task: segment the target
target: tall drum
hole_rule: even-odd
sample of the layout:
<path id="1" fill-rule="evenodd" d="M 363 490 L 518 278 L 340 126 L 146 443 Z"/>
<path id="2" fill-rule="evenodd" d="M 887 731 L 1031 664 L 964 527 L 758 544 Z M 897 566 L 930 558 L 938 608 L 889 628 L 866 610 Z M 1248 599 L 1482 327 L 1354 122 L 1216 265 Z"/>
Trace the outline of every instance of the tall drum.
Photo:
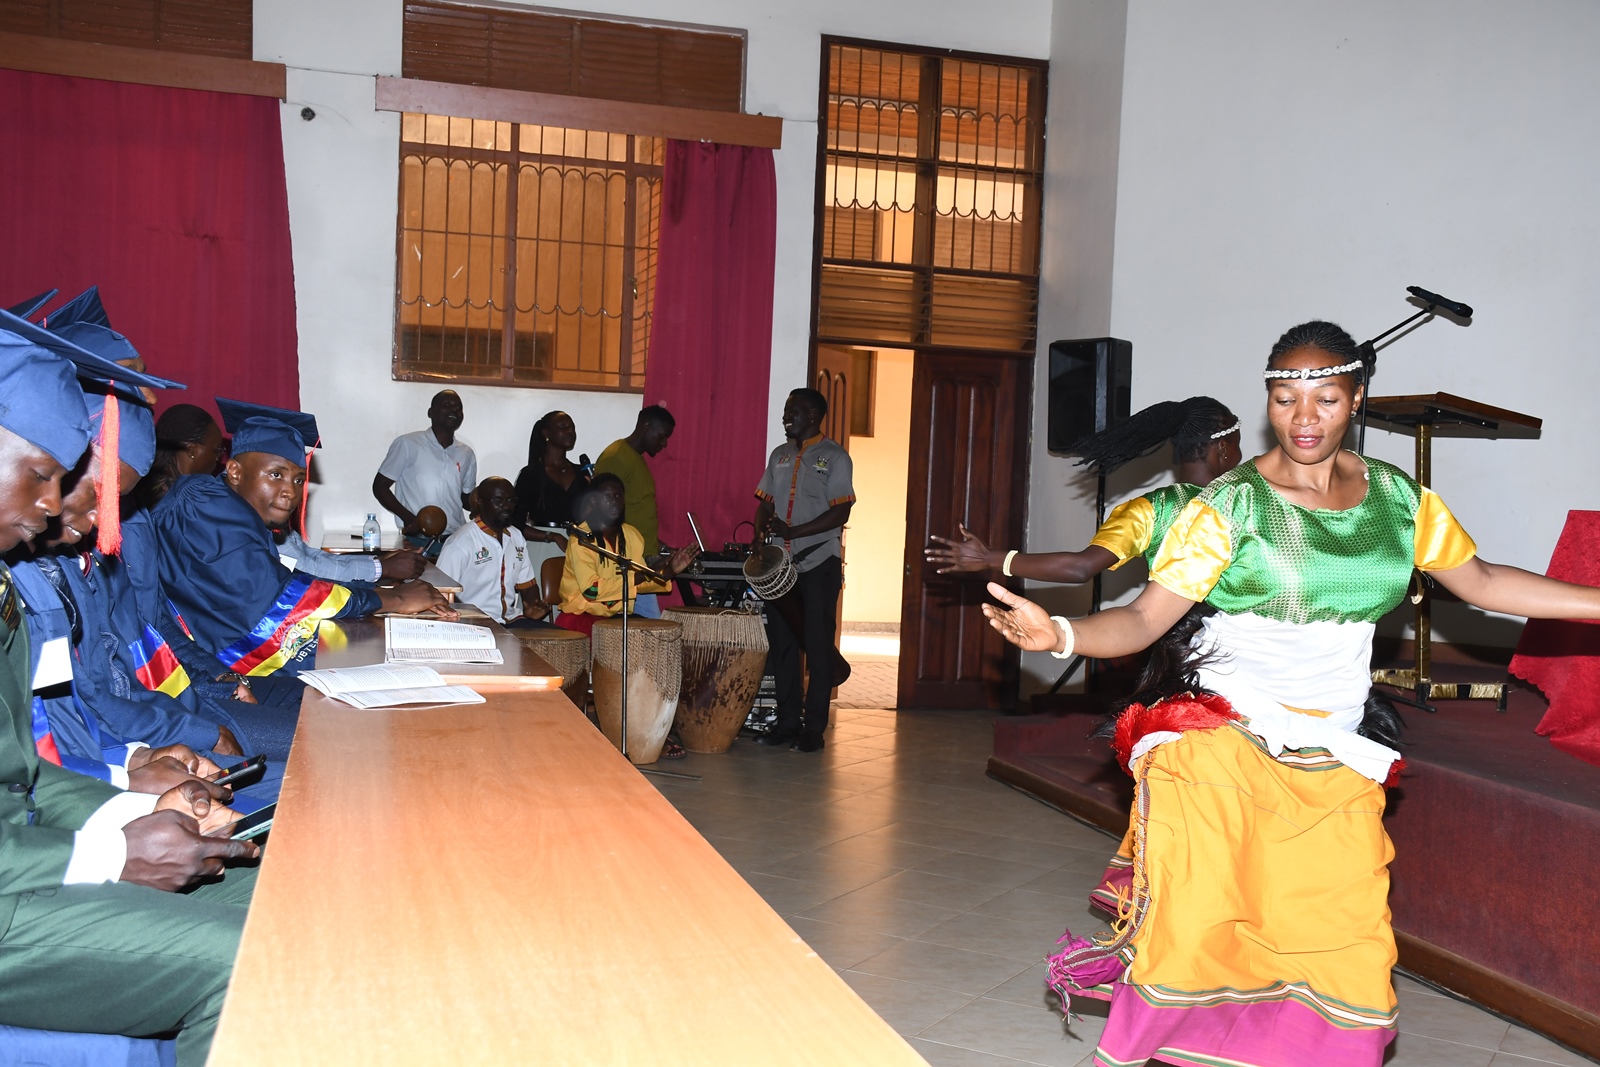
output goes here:
<path id="1" fill-rule="evenodd" d="M 627 753 L 634 764 L 649 764 L 658 761 L 678 705 L 682 668 L 682 626 L 679 622 L 630 616 L 628 623 L 628 718 Z M 622 688 L 622 619 L 609 618 L 596 621 L 592 637 L 592 665 L 594 701 L 600 728 L 612 743 L 620 748 Z"/>
<path id="2" fill-rule="evenodd" d="M 579 632 L 556 628 L 518 629 L 510 631 L 551 665 L 563 678 L 562 691 L 582 710 L 588 695 L 590 657 L 590 638 Z"/>
<path id="3" fill-rule="evenodd" d="M 763 676 L 769 646 L 760 614 L 714 608 L 676 607 L 663 610 L 663 618 L 683 624 L 683 665 L 676 724 L 683 746 L 691 752 L 713 754 L 724 752 L 731 746 L 753 705 Z"/>

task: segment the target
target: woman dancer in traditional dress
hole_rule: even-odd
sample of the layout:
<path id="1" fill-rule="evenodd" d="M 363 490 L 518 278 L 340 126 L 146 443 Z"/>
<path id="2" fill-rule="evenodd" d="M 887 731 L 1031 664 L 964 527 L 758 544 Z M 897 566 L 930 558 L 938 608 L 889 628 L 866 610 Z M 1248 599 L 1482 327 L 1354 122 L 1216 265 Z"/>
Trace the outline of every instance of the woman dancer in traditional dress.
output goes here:
<path id="1" fill-rule="evenodd" d="M 1152 490 L 1115 507 L 1084 550 L 1047 553 L 993 550 L 963 526 L 958 527 L 959 541 L 933 535 L 924 557 L 943 574 L 1000 570 L 1004 575 L 1065 584 L 1085 583 L 1106 569 L 1115 570 L 1136 556 L 1144 555 L 1149 564 L 1176 515 L 1213 479 L 1237 466 L 1241 458 L 1239 421 L 1223 403 L 1201 395 L 1181 402 L 1167 401 L 1143 409 L 1116 426 L 1078 442 L 1071 452 L 1098 474 L 1107 474 L 1170 441 L 1178 477 L 1177 483 Z"/>
<path id="2" fill-rule="evenodd" d="M 1358 348 L 1347 333 L 1330 323 L 1312 322 L 1288 330 L 1273 348 L 1265 374 L 1275 448 L 1214 481 L 1175 521 L 1154 562 L 1151 582 L 1134 603 L 1069 622 L 991 583 L 1004 608 L 984 607 L 1005 638 L 1026 649 L 1105 657 L 1129 654 L 1158 640 L 1198 601 L 1211 606 L 1167 699 L 1127 707 L 1116 723 L 1114 747 L 1136 781 L 1133 872 L 1116 927 L 1102 940 L 1071 939 L 1051 965 L 1055 988 L 1111 1000 L 1111 1013 L 1093 1062 L 1104 1067 L 1131 1067 L 1156 1056 L 1178 1065 L 1248 1067 L 1377 1067 L 1394 1033 L 1396 1005 L 1389 974 L 1397 958 L 1386 903 L 1391 846 L 1382 826 L 1383 788 L 1400 763 L 1367 714 L 1374 624 L 1403 599 L 1412 567 L 1426 571 L 1464 601 L 1484 609 L 1541 618 L 1600 618 L 1600 591 L 1485 562 L 1439 497 L 1387 463 L 1342 450 L 1341 444 L 1362 399 Z"/>

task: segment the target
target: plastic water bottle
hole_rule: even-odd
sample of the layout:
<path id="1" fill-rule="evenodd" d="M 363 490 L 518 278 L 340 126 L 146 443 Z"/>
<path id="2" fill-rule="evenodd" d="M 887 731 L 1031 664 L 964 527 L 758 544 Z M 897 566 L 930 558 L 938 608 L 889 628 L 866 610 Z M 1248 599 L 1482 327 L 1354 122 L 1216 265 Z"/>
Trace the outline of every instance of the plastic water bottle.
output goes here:
<path id="1" fill-rule="evenodd" d="M 362 532 L 362 547 L 364 552 L 375 552 L 379 550 L 381 542 L 381 529 L 375 513 L 368 513 Z"/>

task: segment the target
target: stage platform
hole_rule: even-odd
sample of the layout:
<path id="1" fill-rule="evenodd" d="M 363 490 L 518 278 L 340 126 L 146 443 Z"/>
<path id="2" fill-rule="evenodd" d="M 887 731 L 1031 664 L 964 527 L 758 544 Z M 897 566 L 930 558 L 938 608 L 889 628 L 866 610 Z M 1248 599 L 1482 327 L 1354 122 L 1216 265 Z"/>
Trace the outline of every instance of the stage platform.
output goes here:
<path id="1" fill-rule="evenodd" d="M 1391 905 L 1402 967 L 1592 1057 L 1600 1057 L 1600 929 L 1593 917 L 1600 913 L 1600 769 L 1566 754 L 1532 731 L 1546 705 L 1537 692 L 1518 686 L 1501 714 L 1492 701 L 1440 701 L 1436 715 L 1405 708 L 1407 768 L 1399 788 L 1391 791 L 1386 824 L 1398 854 L 1392 866 Z M 1127 827 L 1133 784 L 1116 764 L 1106 741 L 1090 740 L 1104 701 L 1082 696 L 1058 699 L 1056 712 L 998 719 L 988 773 L 1119 836 Z M 1505 674 L 1490 667 L 1451 668 L 1451 681 L 1497 680 Z"/>

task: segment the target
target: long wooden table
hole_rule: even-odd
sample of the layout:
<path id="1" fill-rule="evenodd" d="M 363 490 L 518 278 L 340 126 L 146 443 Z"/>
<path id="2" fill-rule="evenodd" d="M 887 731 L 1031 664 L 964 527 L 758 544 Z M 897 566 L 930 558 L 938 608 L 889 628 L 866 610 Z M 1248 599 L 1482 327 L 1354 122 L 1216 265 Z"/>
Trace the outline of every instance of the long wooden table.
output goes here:
<path id="1" fill-rule="evenodd" d="M 491 693 L 483 706 L 374 712 L 350 708 L 308 690 L 211 1064 L 320 1064 L 763 1065 L 920 1064 L 922 1059 L 820 959 L 558 690 Z"/>

